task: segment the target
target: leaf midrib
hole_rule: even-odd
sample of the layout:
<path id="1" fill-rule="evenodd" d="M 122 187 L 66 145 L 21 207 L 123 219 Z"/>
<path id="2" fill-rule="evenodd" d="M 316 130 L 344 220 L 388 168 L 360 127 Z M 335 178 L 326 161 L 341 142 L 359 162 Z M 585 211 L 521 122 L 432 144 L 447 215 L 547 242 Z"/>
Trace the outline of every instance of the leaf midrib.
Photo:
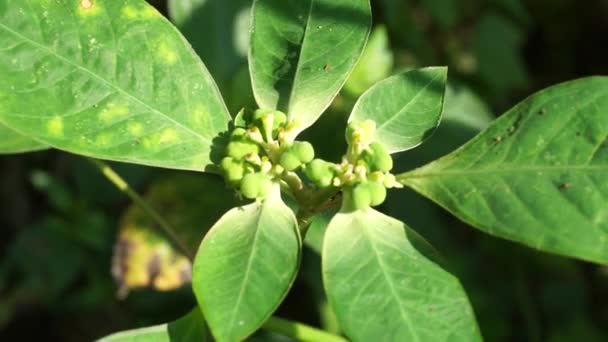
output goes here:
<path id="1" fill-rule="evenodd" d="M 204 141 L 210 144 L 213 142 L 208 138 L 193 130 L 189 127 L 177 121 L 173 118 L 148 104 L 141 99 L 102 77 L 102 76 L 71 60 L 57 53 L 46 46 L 14 30 L 0 22 L 0 28 L 30 44 L 39 49 L 44 51 L 67 64 L 71 65 L 94 78 L 113 89 L 147 109 L 154 113 L 163 117 L 174 124 Z"/>
<path id="2" fill-rule="evenodd" d="M 384 263 L 380 257 L 380 254 L 374 242 L 374 239 L 370 231 L 368 226 L 362 222 L 360 222 L 362 229 L 363 233 L 366 237 L 369 242 L 375 257 L 383 276 L 389 285 L 390 290 L 392 295 L 398 304 L 399 310 L 401 316 L 407 323 L 411 327 L 413 327 L 412 323 L 409 317 L 403 308 L 402 303 L 398 294 L 392 281 L 387 274 L 386 267 Z M 420 338 L 413 328 L 412 330 L 409 330 L 411 335 L 415 341 L 420 341 Z"/>

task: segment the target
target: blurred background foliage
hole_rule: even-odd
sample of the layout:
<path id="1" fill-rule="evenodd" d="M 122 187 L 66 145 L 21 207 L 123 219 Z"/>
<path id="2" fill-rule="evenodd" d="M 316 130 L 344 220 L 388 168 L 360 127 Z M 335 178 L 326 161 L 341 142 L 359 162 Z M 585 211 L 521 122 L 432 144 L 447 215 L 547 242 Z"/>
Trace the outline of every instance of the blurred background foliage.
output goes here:
<path id="1" fill-rule="evenodd" d="M 0 224 L 4 233 L 0 243 L 0 340 L 88 341 L 115 331 L 171 321 L 191 310 L 195 303 L 188 285 L 191 267 L 185 258 L 162 238 L 153 221 L 121 194 L 85 159 L 53 150 L 20 155 L 0 156 Z M 313 142 L 320 156 L 337 161 L 345 147 L 342 134 L 347 116 L 356 99 L 374 83 L 400 70 L 431 65 L 449 65 L 449 83 L 443 122 L 436 134 L 421 147 L 398 155 L 395 170 L 404 171 L 421 165 L 458 147 L 488 125 L 498 115 L 535 91 L 555 83 L 593 74 L 608 74 L 608 0 L 372 0 L 375 27 L 362 60 L 328 111 L 303 137 Z M 545 254 L 477 232 L 411 191 L 393 191 L 381 209 L 406 222 L 434 245 L 466 287 L 486 341 L 608 341 L 608 268 Z M 231 111 L 253 106 L 246 63 L 250 0 L 149 0 L 181 29 L 216 79 Z M 178 231 L 185 243 L 194 248 L 216 219 L 239 201 L 217 176 L 165 170 L 122 164 L 112 164 Z M 301 274 L 278 314 L 336 332 L 340 330 L 322 294 L 319 251 L 324 227 L 332 213 L 324 213 L 316 218 L 308 236 Z M 261 332 L 251 340 L 266 341 L 286 341 L 282 337 Z"/>

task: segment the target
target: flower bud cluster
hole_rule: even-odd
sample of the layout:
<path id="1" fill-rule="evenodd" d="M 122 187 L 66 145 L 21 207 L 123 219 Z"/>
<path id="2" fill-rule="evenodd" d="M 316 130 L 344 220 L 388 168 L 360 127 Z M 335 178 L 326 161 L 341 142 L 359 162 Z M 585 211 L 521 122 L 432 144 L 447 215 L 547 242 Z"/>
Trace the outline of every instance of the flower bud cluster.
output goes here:
<path id="1" fill-rule="evenodd" d="M 235 119 L 235 128 L 231 133 L 225 151 L 226 155 L 222 160 L 220 166 L 227 183 L 238 189 L 243 196 L 250 199 L 263 199 L 269 194 L 274 184 L 279 182 L 282 178 L 302 182 L 292 171 L 302 168 L 314 158 L 314 150 L 311 144 L 306 142 L 293 141 L 298 132 L 299 125 L 294 121 L 288 122 L 286 115 L 280 111 L 270 110 L 257 110 L 253 112 L 241 111 Z"/>
<path id="2" fill-rule="evenodd" d="M 342 164 L 335 164 L 316 159 L 307 165 L 306 172 L 309 179 L 319 187 L 326 187 L 331 186 L 344 188 L 345 200 L 349 201 L 348 205 L 355 209 L 361 209 L 382 204 L 386 198 L 386 188 L 402 187 L 390 172 L 393 166 L 393 161 L 388 151 L 381 143 L 374 141 L 375 123 L 370 120 L 359 122 L 351 122 L 346 129 L 346 140 L 349 144 L 347 154 L 343 157 Z"/>

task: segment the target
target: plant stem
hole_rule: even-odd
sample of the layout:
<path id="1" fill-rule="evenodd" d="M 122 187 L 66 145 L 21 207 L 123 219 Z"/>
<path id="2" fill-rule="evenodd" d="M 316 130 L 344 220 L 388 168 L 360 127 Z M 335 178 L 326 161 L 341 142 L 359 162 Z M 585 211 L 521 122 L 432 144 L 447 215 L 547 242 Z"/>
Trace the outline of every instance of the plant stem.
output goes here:
<path id="1" fill-rule="evenodd" d="M 319 341 L 328 342 L 345 342 L 349 341 L 340 336 L 334 335 L 313 327 L 297 322 L 295 322 L 273 316 L 264 324 L 263 328 L 275 332 L 291 337 L 300 341 L 309 342 L 315 342 Z"/>
<path id="2" fill-rule="evenodd" d="M 134 190 L 130 187 L 128 183 L 107 164 L 99 160 L 93 159 L 88 159 L 92 164 L 98 168 L 101 172 L 117 189 L 125 194 L 138 206 L 157 223 L 161 231 L 173 244 L 182 253 L 192 261 L 194 256 L 193 254 L 181 239 L 177 235 L 175 231 L 165 219 L 154 209 Z"/>

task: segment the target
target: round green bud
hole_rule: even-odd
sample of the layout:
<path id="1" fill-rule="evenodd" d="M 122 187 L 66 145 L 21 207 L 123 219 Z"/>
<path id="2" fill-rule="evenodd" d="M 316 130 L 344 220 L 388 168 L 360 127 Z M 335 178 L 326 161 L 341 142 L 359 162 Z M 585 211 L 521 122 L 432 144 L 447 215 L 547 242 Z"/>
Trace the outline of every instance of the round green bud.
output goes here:
<path id="1" fill-rule="evenodd" d="M 312 145 L 308 142 L 295 141 L 290 149 L 298 158 L 302 163 L 307 163 L 311 162 L 314 158 L 314 149 Z"/>
<path id="2" fill-rule="evenodd" d="M 352 201 L 352 205 L 356 210 L 368 208 L 371 203 L 371 195 L 369 190 L 366 184 L 362 183 L 355 186 L 352 190 L 351 197 Z"/>
<path id="3" fill-rule="evenodd" d="M 224 178 L 225 176 L 226 181 L 234 186 L 238 185 L 243 177 L 245 170 L 242 162 L 237 161 L 230 157 L 226 157 L 222 159 L 221 164 L 220 165 L 224 173 Z"/>
<path id="4" fill-rule="evenodd" d="M 244 176 L 240 184 L 240 191 L 243 196 L 250 199 L 256 199 L 260 193 L 260 189 L 263 177 L 260 177 L 261 175 L 257 173 L 249 173 Z"/>
<path id="5" fill-rule="evenodd" d="M 370 195 L 370 206 L 377 206 L 381 204 L 385 201 L 387 193 L 386 189 L 381 182 L 376 182 L 370 181 L 365 184 Z"/>
<path id="6" fill-rule="evenodd" d="M 315 159 L 306 165 L 305 173 L 310 180 L 316 185 L 321 188 L 327 187 L 331 185 L 334 175 L 335 175 L 332 163 L 327 162 L 320 159 Z"/>
<path id="7" fill-rule="evenodd" d="M 296 169 L 302 164 L 300 160 L 296 154 L 289 150 L 284 152 L 281 156 L 279 163 L 284 169 L 288 171 L 292 171 Z"/>
<path id="8" fill-rule="evenodd" d="M 374 142 L 369 145 L 370 149 L 365 151 L 363 154 L 363 160 L 365 161 L 372 172 L 375 171 L 387 172 L 391 170 L 393 166 L 393 162 L 392 158 L 385 147 L 381 144 L 377 142 Z"/>
<path id="9" fill-rule="evenodd" d="M 242 141 L 232 141 L 227 145 L 226 150 L 227 155 L 235 159 L 240 160 L 246 156 L 250 154 L 259 154 L 259 146 L 253 142 L 240 140 Z"/>
<path id="10" fill-rule="evenodd" d="M 283 112 L 279 111 L 274 111 L 273 113 L 274 117 L 273 130 L 276 130 L 281 127 L 285 125 L 287 121 L 287 117 Z"/>
<path id="11" fill-rule="evenodd" d="M 231 138 L 243 138 L 247 136 L 247 130 L 243 128 L 239 127 L 238 127 L 234 129 L 231 134 Z M 234 140 L 236 139 L 231 139 Z"/>
<path id="12" fill-rule="evenodd" d="M 259 192 L 257 197 L 260 198 L 265 198 L 272 190 L 273 184 L 272 180 L 265 176 L 262 176 L 259 185 Z"/>

